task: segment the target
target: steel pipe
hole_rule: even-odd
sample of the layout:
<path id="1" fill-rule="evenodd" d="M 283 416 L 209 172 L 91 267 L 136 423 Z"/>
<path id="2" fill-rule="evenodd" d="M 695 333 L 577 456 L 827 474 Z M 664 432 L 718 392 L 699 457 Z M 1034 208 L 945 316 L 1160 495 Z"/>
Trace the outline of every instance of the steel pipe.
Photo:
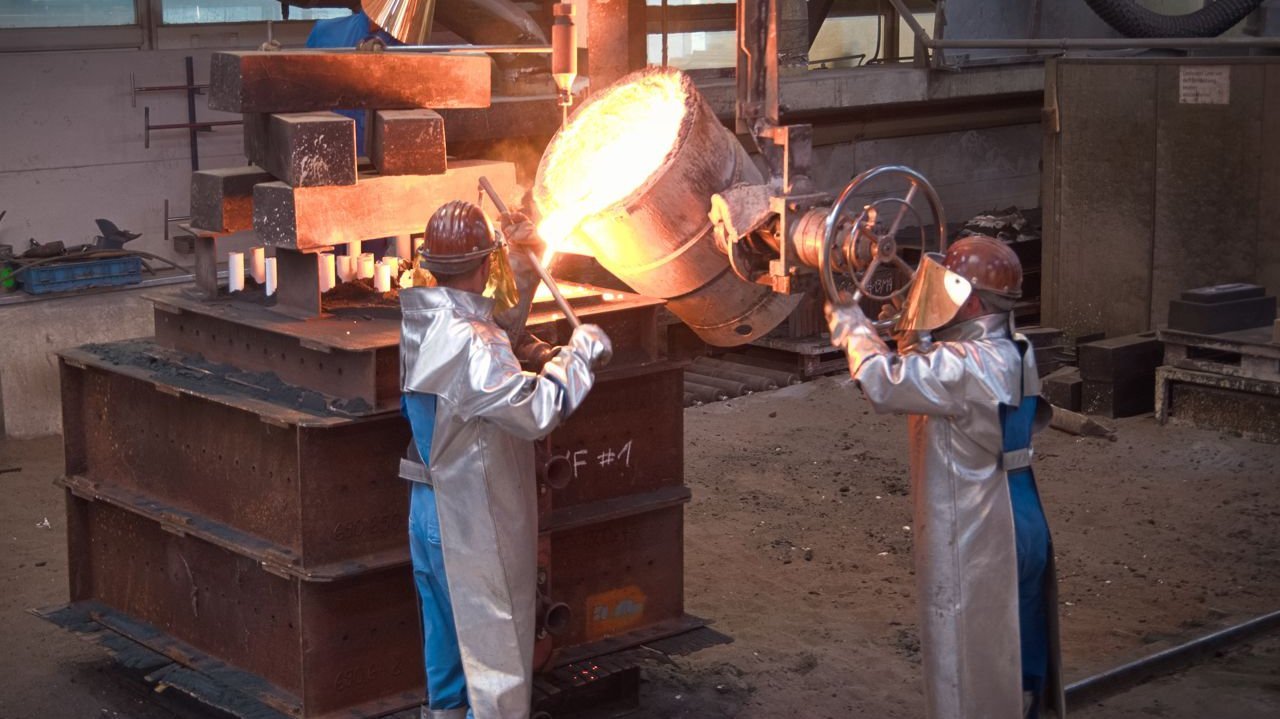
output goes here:
<path id="1" fill-rule="evenodd" d="M 769 378 L 780 387 L 801 383 L 799 377 L 793 373 L 708 357 L 699 357 L 694 362 L 693 367 L 704 366 L 721 370 Z"/>
<path id="2" fill-rule="evenodd" d="M 687 393 L 691 394 L 701 403 L 711 403 L 729 399 L 728 393 L 718 387 L 714 387 L 697 382 L 686 378 L 684 382 L 684 387 Z"/>
<path id="3" fill-rule="evenodd" d="M 411 51 L 431 53 L 488 53 L 511 54 L 550 54 L 554 51 L 550 45 L 479 45 L 469 44 L 463 45 L 437 44 L 435 45 L 408 45 L 388 46 L 384 50 L 398 52 Z"/>
<path id="4" fill-rule="evenodd" d="M 725 392 L 731 397 L 737 397 L 752 393 L 750 389 L 740 382 L 712 376 L 686 370 L 685 375 L 687 381 L 692 381 L 702 385 L 717 388 Z"/>
<path id="5" fill-rule="evenodd" d="M 933 38 L 921 25 L 907 8 L 904 0 L 889 0 L 903 21 L 907 23 L 918 41 L 927 49 L 1044 49 L 1055 50 L 1092 49 L 1166 49 L 1239 48 L 1280 48 L 1280 37 L 1174 38 L 1062 38 L 1054 39 L 1032 38 L 955 39 Z"/>
<path id="6" fill-rule="evenodd" d="M 727 380 L 740 383 L 753 392 L 765 391 L 777 389 L 779 385 L 776 381 L 768 377 L 742 371 L 727 369 L 723 367 L 710 365 L 696 360 L 689 370 L 698 374 Z"/>
<path id="7" fill-rule="evenodd" d="M 1088 677 L 1070 684 L 1066 689 L 1066 696 L 1069 704 L 1077 707 L 1123 691 L 1159 675 L 1178 671 L 1193 663 L 1204 654 L 1216 651 L 1260 634 L 1280 629 L 1280 609 L 1220 630 Z"/>

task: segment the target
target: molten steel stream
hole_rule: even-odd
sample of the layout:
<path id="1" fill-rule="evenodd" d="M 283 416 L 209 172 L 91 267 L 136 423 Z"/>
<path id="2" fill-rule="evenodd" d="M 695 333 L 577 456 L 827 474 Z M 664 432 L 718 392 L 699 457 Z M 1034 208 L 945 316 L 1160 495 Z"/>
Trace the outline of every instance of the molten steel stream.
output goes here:
<path id="1" fill-rule="evenodd" d="M 680 75 L 673 72 L 656 72 L 605 90 L 605 94 L 582 108 L 558 134 L 543 162 L 542 173 L 539 180 L 543 190 L 535 199 L 542 219 L 537 229 L 548 247 L 542 259 L 545 265 L 584 219 L 628 198 L 656 172 L 675 148 L 688 106 Z"/>

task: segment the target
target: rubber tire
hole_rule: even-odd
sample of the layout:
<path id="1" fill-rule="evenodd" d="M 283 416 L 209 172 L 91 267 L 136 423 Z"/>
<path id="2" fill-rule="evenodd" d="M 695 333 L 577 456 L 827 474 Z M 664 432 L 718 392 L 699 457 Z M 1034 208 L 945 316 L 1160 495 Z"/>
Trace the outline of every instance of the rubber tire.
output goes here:
<path id="1" fill-rule="evenodd" d="M 1166 15 L 1155 12 L 1140 5 L 1134 0 L 1085 0 L 1088 6 L 1112 28 L 1129 38 L 1206 38 L 1220 35 L 1236 25 L 1260 5 L 1262 0 L 1215 0 L 1199 10 L 1183 15 Z"/>

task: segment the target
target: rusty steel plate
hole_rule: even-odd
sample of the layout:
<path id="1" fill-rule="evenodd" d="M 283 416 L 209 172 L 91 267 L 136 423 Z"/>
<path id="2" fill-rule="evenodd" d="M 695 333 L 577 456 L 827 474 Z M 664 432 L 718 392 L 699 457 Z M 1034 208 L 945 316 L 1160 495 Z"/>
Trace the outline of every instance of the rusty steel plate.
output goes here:
<path id="1" fill-rule="evenodd" d="M 72 602 L 96 601 L 161 634 L 129 637 L 176 661 L 199 669 L 201 657 L 182 649 L 184 645 L 228 665 L 252 673 L 298 699 L 298 705 L 276 708 L 303 717 L 374 716 L 421 702 L 423 677 L 416 602 L 409 568 L 402 567 L 366 573 L 331 583 L 315 583 L 268 574 L 256 561 L 193 537 L 165 531 L 160 524 L 108 504 L 66 496 Z M 266 697 L 278 702 L 281 694 L 273 692 Z"/>
<path id="2" fill-rule="evenodd" d="M 552 599 L 570 605 L 571 617 L 567 631 L 556 640 L 559 647 L 572 647 L 626 634 L 648 626 L 683 617 L 683 504 L 672 506 L 560 532 L 553 532 L 551 537 Z"/>
<path id="3" fill-rule="evenodd" d="M 180 369 L 157 362 L 152 372 L 110 363 L 85 349 L 66 353 L 62 369 L 67 473 L 81 479 L 86 492 L 131 493 L 274 544 L 281 563 L 304 576 L 326 578 L 350 573 L 352 565 L 380 564 L 404 552 L 407 490 L 397 478 L 398 462 L 411 437 L 407 424 L 397 413 L 357 419 L 326 417 L 316 426 L 305 424 L 306 415 L 291 407 L 259 402 L 257 406 L 236 405 L 226 394 L 201 396 L 178 384 Z"/>
<path id="4" fill-rule="evenodd" d="M 564 488 L 551 491 L 554 510 L 626 496 L 639 496 L 654 489 L 683 485 L 683 369 L 679 364 L 663 363 L 634 371 L 616 374 L 602 373 L 581 407 L 551 435 L 552 454 L 565 457 L 573 469 L 573 478 Z"/>
<path id="5" fill-rule="evenodd" d="M 211 301 L 189 296 L 179 289 L 146 295 L 155 305 L 156 342 L 164 346 L 249 370 L 273 372 L 285 381 L 351 402 L 362 402 L 368 407 L 347 406 L 350 414 L 367 414 L 395 410 L 399 405 L 399 356 L 400 311 L 396 303 L 334 307 L 322 318 L 301 319 L 283 314 L 259 302 L 226 298 Z M 658 354 L 656 313 L 663 301 L 632 294 L 564 283 L 565 287 L 585 289 L 585 294 L 570 301 L 582 319 L 600 325 L 612 339 L 615 353 L 611 368 L 656 361 Z M 567 342 L 572 330 L 554 304 L 538 303 L 532 308 L 528 325 L 531 332 L 556 345 Z"/>

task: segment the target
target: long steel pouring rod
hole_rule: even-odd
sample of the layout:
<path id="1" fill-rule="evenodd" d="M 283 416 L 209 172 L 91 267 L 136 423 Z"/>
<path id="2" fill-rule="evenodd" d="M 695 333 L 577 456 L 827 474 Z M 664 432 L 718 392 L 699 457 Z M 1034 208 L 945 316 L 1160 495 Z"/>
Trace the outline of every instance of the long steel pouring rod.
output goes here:
<path id="1" fill-rule="evenodd" d="M 468 44 L 456 45 L 438 44 L 434 45 L 403 45 L 387 46 L 384 50 L 396 52 L 455 53 L 485 53 L 508 54 L 552 54 L 552 49 L 550 45 L 472 45 Z"/>
<path id="2" fill-rule="evenodd" d="M 576 329 L 580 326 L 581 322 L 560 290 L 548 271 L 531 251 L 525 250 L 526 254 L 542 281 L 547 287 L 561 310 L 572 327 Z M 509 214 L 509 210 L 488 179 L 482 176 L 479 180 L 480 185 L 494 203 L 499 212 L 503 215 Z"/>

